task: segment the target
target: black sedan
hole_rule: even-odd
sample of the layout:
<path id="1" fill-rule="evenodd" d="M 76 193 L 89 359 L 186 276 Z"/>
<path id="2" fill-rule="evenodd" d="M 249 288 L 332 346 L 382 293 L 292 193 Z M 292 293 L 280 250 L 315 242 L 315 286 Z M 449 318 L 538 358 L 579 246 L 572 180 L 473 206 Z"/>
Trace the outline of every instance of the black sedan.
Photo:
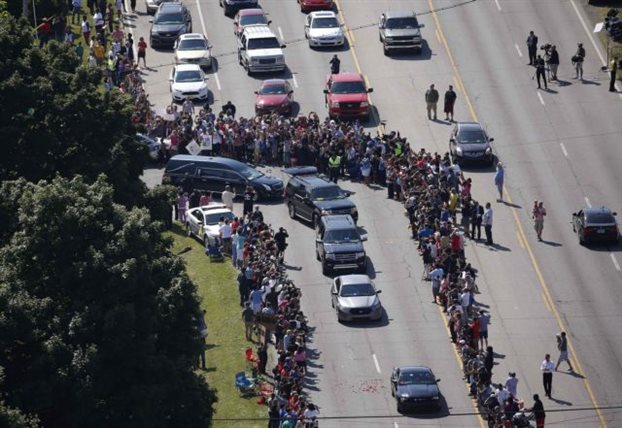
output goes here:
<path id="1" fill-rule="evenodd" d="M 458 122 L 455 126 L 450 135 L 449 148 L 454 163 L 461 164 L 468 162 L 483 162 L 489 165 L 494 164 L 494 155 L 490 143 L 495 140 L 488 136 L 481 124 L 474 122 Z"/>
<path id="2" fill-rule="evenodd" d="M 594 242 L 602 242 L 617 243 L 619 239 L 619 231 L 615 216 L 618 214 L 605 207 L 599 208 L 586 208 L 577 212 L 572 214 L 572 220 L 573 230 L 577 235 L 581 245 Z"/>
<path id="3" fill-rule="evenodd" d="M 396 399 L 398 412 L 402 413 L 410 409 L 422 409 L 429 408 L 439 411 L 441 408 L 441 395 L 438 386 L 440 379 L 436 379 L 431 369 L 427 367 L 419 366 L 403 366 L 405 367 L 394 368 L 390 379 L 392 396 Z"/>

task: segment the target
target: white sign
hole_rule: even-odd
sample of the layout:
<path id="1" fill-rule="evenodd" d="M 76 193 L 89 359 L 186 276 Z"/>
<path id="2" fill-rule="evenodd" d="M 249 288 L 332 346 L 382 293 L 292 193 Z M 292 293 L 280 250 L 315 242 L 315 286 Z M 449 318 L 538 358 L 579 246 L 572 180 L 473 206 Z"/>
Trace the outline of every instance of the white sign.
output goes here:
<path id="1" fill-rule="evenodd" d="M 201 151 L 201 149 L 199 145 L 193 140 L 186 146 L 186 148 L 190 154 L 197 156 Z"/>

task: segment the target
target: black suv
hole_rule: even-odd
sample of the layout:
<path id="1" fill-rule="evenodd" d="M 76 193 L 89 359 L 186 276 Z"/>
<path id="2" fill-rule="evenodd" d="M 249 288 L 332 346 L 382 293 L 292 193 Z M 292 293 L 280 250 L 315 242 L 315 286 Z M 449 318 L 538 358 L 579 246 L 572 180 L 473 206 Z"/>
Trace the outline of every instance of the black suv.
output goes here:
<path id="1" fill-rule="evenodd" d="M 152 25 L 150 33 L 150 44 L 152 48 L 160 46 L 167 47 L 173 47 L 176 41 L 180 35 L 192 32 L 192 21 L 190 12 L 183 3 L 173 2 L 167 2 L 160 5 L 154 17 L 151 21 Z"/>
<path id="2" fill-rule="evenodd" d="M 233 16 L 238 11 L 242 9 L 251 8 L 258 8 L 258 0 L 219 0 L 220 6 L 223 8 L 225 16 Z"/>
<path id="3" fill-rule="evenodd" d="M 315 226 L 319 225 L 319 220 L 322 216 L 338 214 L 350 214 L 356 223 L 358 219 L 358 212 L 354 203 L 348 199 L 350 193 L 342 189 L 337 185 L 326 178 L 318 175 L 316 167 L 294 167 L 283 170 L 291 177 L 285 189 L 284 197 L 288 208 L 289 214 L 292 219 L 299 217 L 310 222 Z"/>
<path id="4" fill-rule="evenodd" d="M 328 275 L 334 270 L 353 270 L 361 273 L 365 273 L 367 269 L 367 260 L 365 251 L 362 242 L 367 240 L 367 236 L 359 234 L 358 229 L 354 221 L 350 215 L 332 215 L 321 217 L 317 230 L 316 243 L 316 258 L 322 262 L 322 271 L 324 275 Z"/>

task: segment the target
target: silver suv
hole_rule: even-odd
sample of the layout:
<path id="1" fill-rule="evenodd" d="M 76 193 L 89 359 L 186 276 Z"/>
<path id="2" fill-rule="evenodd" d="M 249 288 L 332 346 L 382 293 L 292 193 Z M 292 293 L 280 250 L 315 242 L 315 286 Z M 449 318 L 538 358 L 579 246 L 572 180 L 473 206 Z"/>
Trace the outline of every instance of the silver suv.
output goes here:
<path id="1" fill-rule="evenodd" d="M 419 25 L 415 12 L 411 11 L 400 11 L 396 12 L 384 12 L 380 17 L 378 26 L 379 28 L 379 37 L 380 41 L 383 45 L 384 54 L 389 55 L 391 50 L 402 49 L 412 49 L 420 53 L 422 49 L 422 38 L 420 28 L 424 27 L 423 23 Z"/>

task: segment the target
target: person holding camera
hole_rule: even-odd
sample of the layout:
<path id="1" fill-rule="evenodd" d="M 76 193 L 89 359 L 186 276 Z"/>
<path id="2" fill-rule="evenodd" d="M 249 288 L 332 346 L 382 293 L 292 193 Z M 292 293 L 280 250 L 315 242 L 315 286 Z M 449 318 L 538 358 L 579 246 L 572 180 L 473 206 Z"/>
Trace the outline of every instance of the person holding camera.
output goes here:
<path id="1" fill-rule="evenodd" d="M 549 68 L 550 74 L 550 79 L 548 79 L 552 81 L 557 79 L 557 72 L 559 64 L 559 55 L 556 49 L 556 45 L 552 45 L 548 52 L 548 58 L 547 63 Z"/>

